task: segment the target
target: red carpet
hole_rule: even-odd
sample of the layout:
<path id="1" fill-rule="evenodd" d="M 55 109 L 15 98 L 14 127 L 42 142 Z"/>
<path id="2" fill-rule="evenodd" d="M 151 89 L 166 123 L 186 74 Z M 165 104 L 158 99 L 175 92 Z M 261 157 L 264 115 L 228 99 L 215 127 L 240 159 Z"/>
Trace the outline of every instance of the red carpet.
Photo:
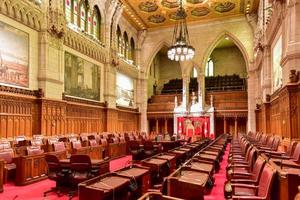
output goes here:
<path id="1" fill-rule="evenodd" d="M 43 197 L 43 192 L 49 190 L 50 188 L 55 186 L 55 182 L 51 181 L 47 179 L 47 180 L 42 181 L 32 184 L 25 186 L 16 186 L 12 183 L 8 183 L 4 185 L 4 192 L 0 194 L 0 200 L 68 200 L 68 196 L 66 195 L 63 196 L 59 198 L 55 193 L 50 193 L 46 196 L 48 197 Z M 132 158 L 132 156 L 127 156 L 114 160 L 110 161 L 110 170 L 111 172 L 125 167 L 126 166 L 131 162 Z M 74 197 L 73 200 L 78 200 L 78 197 Z"/>
<path id="2" fill-rule="evenodd" d="M 8 183 L 4 185 L 4 192 L 0 194 L 0 200 L 68 200 L 68 196 L 65 195 L 61 197 L 57 197 L 55 193 L 48 193 L 47 197 L 43 197 L 43 192 L 49 190 L 50 188 L 56 186 L 54 182 L 49 180 L 46 180 L 25 186 L 16 186 L 12 183 Z M 224 194 L 223 190 L 224 186 L 224 182 L 226 181 L 226 173 L 227 159 L 230 145 L 228 145 L 224 157 L 223 155 L 223 160 L 220 165 L 220 169 L 218 173 L 214 175 L 215 177 L 215 184 L 212 190 L 209 195 L 205 195 L 205 200 L 220 200 L 224 199 Z M 114 160 L 110 161 L 110 172 L 115 171 L 125 167 L 131 162 L 132 158 L 131 156 L 127 156 Z M 74 197 L 73 200 L 78 200 L 78 197 Z"/>
<path id="3" fill-rule="evenodd" d="M 219 172 L 214 175 L 215 179 L 215 183 L 213 188 L 209 195 L 205 195 L 204 199 L 207 200 L 220 200 L 225 199 L 224 196 L 224 183 L 227 179 L 226 178 L 226 168 L 228 161 L 228 157 L 230 146 L 230 144 L 229 144 L 226 149 L 222 162 L 220 164 L 220 168 Z"/>

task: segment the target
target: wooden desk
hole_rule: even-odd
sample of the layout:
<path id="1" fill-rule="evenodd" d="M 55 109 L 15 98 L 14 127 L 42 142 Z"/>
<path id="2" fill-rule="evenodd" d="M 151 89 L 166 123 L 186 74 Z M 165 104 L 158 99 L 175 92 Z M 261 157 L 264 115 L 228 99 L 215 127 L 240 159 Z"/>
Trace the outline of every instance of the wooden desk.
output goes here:
<path id="1" fill-rule="evenodd" d="M 176 155 L 177 166 L 180 166 L 182 162 L 183 163 L 187 158 L 187 152 L 189 151 L 179 150 L 176 149 L 174 150 L 169 151 L 169 153 Z"/>
<path id="2" fill-rule="evenodd" d="M 179 169 L 172 174 L 167 178 L 168 188 L 168 195 L 174 197 L 183 198 L 187 200 L 203 200 L 204 196 L 205 186 L 209 178 L 208 174 L 196 170 L 188 169 L 190 168 L 181 167 L 183 168 Z"/>
<path id="3" fill-rule="evenodd" d="M 105 150 L 102 148 L 103 147 L 99 145 L 99 146 L 90 147 L 90 150 L 89 155 L 91 159 L 104 159 L 103 155 L 104 155 L 103 151 Z"/>
<path id="4" fill-rule="evenodd" d="M 4 174 L 4 160 L 0 160 L 0 192 L 3 192 L 3 188 Z"/>
<path id="5" fill-rule="evenodd" d="M 213 164 L 203 163 L 205 162 L 198 161 L 195 159 L 190 160 L 187 164 L 187 166 L 194 170 L 196 170 L 208 173 L 211 177 L 212 176 L 214 172 L 214 168 Z"/>
<path id="6" fill-rule="evenodd" d="M 59 160 L 64 159 L 66 159 L 68 157 L 66 149 L 65 151 L 58 151 L 54 152 L 56 151 L 50 152 L 45 153 L 45 156 L 47 154 L 51 155 L 55 155 Z"/>
<path id="7" fill-rule="evenodd" d="M 86 200 L 114 200 L 112 199 L 119 200 L 129 200 L 128 189 L 130 182 L 130 178 L 119 176 L 115 174 L 104 174 L 106 175 L 96 177 L 92 179 L 86 181 L 79 184 L 79 199 Z"/>
<path id="8" fill-rule="evenodd" d="M 120 157 L 126 154 L 126 142 L 120 142 L 118 143 L 109 143 L 108 146 L 108 156 L 111 158 L 115 158 Z"/>
<path id="9" fill-rule="evenodd" d="M 169 169 L 170 167 L 169 173 L 171 173 L 176 170 L 177 167 L 175 166 L 177 165 L 176 160 L 176 155 L 172 154 L 174 155 L 166 153 L 161 153 L 163 154 L 159 154 L 153 157 L 156 158 L 166 160 L 168 161 Z"/>
<path id="10" fill-rule="evenodd" d="M 177 141 L 160 141 L 156 142 L 156 143 L 161 145 L 163 149 L 163 152 L 166 152 L 170 150 L 179 146 L 180 146 L 180 142 L 179 140 Z"/>
<path id="11" fill-rule="evenodd" d="M 39 155 L 25 156 L 21 156 L 16 158 L 16 172 L 15 181 L 16 185 L 25 185 L 38 181 L 42 180 L 47 178 L 47 165 L 45 159 L 45 154 L 41 154 Z"/>
<path id="12" fill-rule="evenodd" d="M 101 175 L 109 172 L 109 162 L 108 160 L 96 159 L 91 159 L 92 167 L 95 168 L 99 168 L 99 175 Z M 70 164 L 70 159 L 61 159 L 60 162 L 63 167 L 68 168 L 69 168 Z"/>
<path id="13" fill-rule="evenodd" d="M 283 166 L 282 168 L 275 162 L 274 162 L 272 158 L 269 162 L 277 171 L 277 173 L 274 182 L 274 186 L 272 191 L 272 195 L 271 199 L 276 200 L 294 200 L 295 195 L 298 193 L 298 185 L 300 185 L 300 170 L 299 168 L 295 168 Z"/>
<path id="14" fill-rule="evenodd" d="M 152 184 L 156 184 L 162 182 L 163 177 L 165 177 L 169 175 L 169 168 L 167 164 L 169 162 L 166 160 L 154 158 L 148 158 L 144 160 L 142 160 L 142 165 L 150 168 L 151 176 L 151 182 Z"/>
<path id="15" fill-rule="evenodd" d="M 132 197 L 133 199 L 137 199 L 139 197 L 143 194 L 147 192 L 151 185 L 150 174 L 149 168 L 135 165 L 133 165 L 133 166 L 125 168 L 115 173 L 118 174 L 120 176 L 128 178 L 130 178 L 132 182 L 137 184 L 137 190 L 133 192 Z"/>
<path id="16" fill-rule="evenodd" d="M 182 199 L 174 197 L 167 196 L 160 194 L 162 193 L 156 192 L 149 192 L 145 194 L 140 198 L 137 200 L 185 200 L 183 199 Z"/>

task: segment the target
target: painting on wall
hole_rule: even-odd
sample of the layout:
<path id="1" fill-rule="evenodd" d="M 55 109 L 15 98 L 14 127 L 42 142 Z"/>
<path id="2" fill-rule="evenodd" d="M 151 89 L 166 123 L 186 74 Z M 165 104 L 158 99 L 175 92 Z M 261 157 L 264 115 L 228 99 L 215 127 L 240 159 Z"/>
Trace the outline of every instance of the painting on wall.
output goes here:
<path id="1" fill-rule="evenodd" d="M 116 101 L 117 105 L 129 107 L 133 107 L 134 105 L 134 83 L 133 79 L 123 74 L 119 73 L 117 73 L 116 86 Z"/>
<path id="2" fill-rule="evenodd" d="M 273 49 L 272 58 L 273 56 L 273 91 L 274 91 L 281 87 L 282 83 L 282 69 L 280 64 L 282 55 L 282 38 L 280 35 L 280 37 L 277 41 Z"/>
<path id="3" fill-rule="evenodd" d="M 28 87 L 29 85 L 28 70 L 29 72 L 29 36 L 28 34 L 5 23 L 0 21 L 0 82 L 6 84 L 18 86 L 23 87 Z"/>
<path id="4" fill-rule="evenodd" d="M 100 67 L 77 56 L 67 52 L 65 52 L 65 94 L 71 96 L 87 99 L 93 100 L 100 101 Z"/>

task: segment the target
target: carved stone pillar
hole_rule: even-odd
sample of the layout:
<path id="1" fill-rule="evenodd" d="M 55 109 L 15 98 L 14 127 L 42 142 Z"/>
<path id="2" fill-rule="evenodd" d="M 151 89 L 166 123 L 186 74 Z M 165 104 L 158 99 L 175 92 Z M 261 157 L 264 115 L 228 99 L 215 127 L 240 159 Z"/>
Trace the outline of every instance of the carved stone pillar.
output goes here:
<path id="1" fill-rule="evenodd" d="M 156 127 L 155 131 L 156 129 L 156 134 L 159 134 L 159 122 L 157 118 L 156 120 Z"/>
<path id="2" fill-rule="evenodd" d="M 168 131 L 168 120 L 166 117 L 164 120 L 164 133 L 167 133 Z"/>
<path id="3" fill-rule="evenodd" d="M 267 95 L 271 94 L 272 86 L 272 81 L 271 77 L 272 71 L 271 51 L 270 46 L 265 46 L 263 50 L 263 56 L 262 71 L 263 69 L 262 76 L 262 95 L 263 102 L 266 102 L 266 99 L 265 99 Z"/>
<path id="4" fill-rule="evenodd" d="M 104 70 L 104 81 L 105 79 L 104 88 L 104 99 L 107 104 L 107 107 L 110 108 L 116 108 L 116 68 L 112 66 L 109 63 L 105 65 Z"/>
<path id="5" fill-rule="evenodd" d="M 147 124 L 147 98 L 148 100 L 147 93 L 147 79 L 140 77 L 137 81 L 137 89 L 136 93 L 137 97 L 137 107 L 138 107 L 141 114 L 140 117 L 140 127 L 141 131 L 146 132 L 148 131 Z M 142 74 L 141 76 L 143 76 Z"/>
<path id="6" fill-rule="evenodd" d="M 289 78 L 290 70 L 295 70 L 300 71 L 300 28 L 299 30 L 300 24 L 300 4 L 298 0 L 289 0 L 287 3 L 287 8 L 283 10 L 283 12 L 286 16 L 284 17 L 284 21 L 282 24 L 283 39 L 282 37 L 283 45 L 283 53 L 281 62 L 283 79 L 283 85 L 285 85 L 289 82 Z"/>
<path id="7" fill-rule="evenodd" d="M 187 107 L 189 104 L 189 87 L 190 77 L 188 76 L 184 76 L 183 79 L 182 97 L 182 106 L 185 111 L 187 111 L 188 108 Z"/>
<path id="8" fill-rule="evenodd" d="M 197 80 L 198 84 L 198 101 L 201 107 L 201 110 L 203 110 L 205 100 L 204 96 L 205 98 L 205 77 L 203 73 L 199 73 L 201 74 L 198 74 Z"/>

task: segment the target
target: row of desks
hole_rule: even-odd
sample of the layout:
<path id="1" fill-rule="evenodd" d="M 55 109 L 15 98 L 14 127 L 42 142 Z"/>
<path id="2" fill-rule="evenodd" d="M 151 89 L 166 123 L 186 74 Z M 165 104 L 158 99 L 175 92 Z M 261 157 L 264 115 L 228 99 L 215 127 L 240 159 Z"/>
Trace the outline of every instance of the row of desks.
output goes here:
<path id="1" fill-rule="evenodd" d="M 162 182 L 163 178 L 169 175 L 173 177 L 175 182 L 175 176 L 181 180 L 187 180 L 193 179 L 199 185 L 205 185 L 209 178 L 210 174 L 204 173 L 199 170 L 199 167 L 204 168 L 209 166 L 202 165 L 196 162 L 189 161 L 194 168 L 198 170 L 192 170 L 186 166 L 180 168 L 180 172 L 176 168 L 189 158 L 193 157 L 193 153 L 198 151 L 205 147 L 208 143 L 208 141 L 203 141 L 171 150 L 169 152 L 165 152 L 143 160 L 139 165 L 133 165 L 123 169 L 114 173 L 109 173 L 89 180 L 79 184 L 79 199 L 100 200 L 111 200 L 115 199 L 122 200 L 136 199 L 146 192 L 153 185 Z M 180 191 L 184 190 L 184 188 L 191 193 L 193 185 L 186 185 L 179 185 Z M 161 199 L 177 199 L 172 197 L 168 197 L 158 194 L 154 195 Z M 176 191 L 175 187 L 168 187 L 168 190 L 172 190 Z M 199 187 L 195 185 L 195 189 L 199 189 Z M 168 186 L 172 183 L 168 182 Z M 181 181 L 182 184 L 185 181 Z"/>

